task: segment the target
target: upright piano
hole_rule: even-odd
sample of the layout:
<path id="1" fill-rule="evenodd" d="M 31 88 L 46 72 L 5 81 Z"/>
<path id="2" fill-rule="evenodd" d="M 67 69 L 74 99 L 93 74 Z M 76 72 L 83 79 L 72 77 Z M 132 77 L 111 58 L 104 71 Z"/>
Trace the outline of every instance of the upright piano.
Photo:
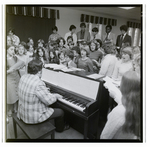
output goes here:
<path id="1" fill-rule="evenodd" d="M 101 100 L 103 88 L 102 83 L 101 81 L 96 80 L 83 76 L 79 76 L 71 73 L 67 73 L 60 71 L 56 71 L 49 69 L 43 68 L 42 71 L 42 75 L 41 79 L 46 83 L 47 87 L 49 87 L 51 92 L 53 93 L 57 93 L 63 96 L 63 98 L 58 100 L 57 103 L 59 107 L 68 112 L 80 118 L 84 121 L 83 130 L 84 139 L 90 138 L 88 136 L 88 134 L 90 129 L 88 128 L 92 127 L 96 128 L 93 134 L 96 136 L 95 138 L 97 138 L 97 131 L 99 118 L 99 113 Z"/>

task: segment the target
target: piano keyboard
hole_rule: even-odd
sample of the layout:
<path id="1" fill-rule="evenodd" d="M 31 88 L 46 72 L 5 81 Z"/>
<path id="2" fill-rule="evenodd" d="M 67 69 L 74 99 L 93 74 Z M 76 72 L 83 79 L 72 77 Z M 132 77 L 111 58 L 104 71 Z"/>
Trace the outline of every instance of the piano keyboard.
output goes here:
<path id="1" fill-rule="evenodd" d="M 69 98 L 64 97 L 61 99 L 59 99 L 57 100 L 68 105 L 82 112 L 84 112 L 84 111 L 86 108 L 86 103 L 79 100 L 77 100 L 73 98 L 69 97 Z"/>

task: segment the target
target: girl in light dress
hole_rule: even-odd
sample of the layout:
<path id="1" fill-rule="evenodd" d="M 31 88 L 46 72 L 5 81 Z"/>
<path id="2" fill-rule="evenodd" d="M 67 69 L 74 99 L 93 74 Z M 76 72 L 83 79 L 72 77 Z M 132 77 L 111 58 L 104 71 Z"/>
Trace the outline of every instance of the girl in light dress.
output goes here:
<path id="1" fill-rule="evenodd" d="M 9 122 L 8 116 L 9 117 L 11 117 L 11 115 L 13 112 L 17 112 L 18 107 L 17 103 L 18 105 L 18 84 L 20 79 L 19 70 L 21 68 L 25 65 L 23 61 L 19 60 L 19 59 L 15 54 L 15 47 L 11 45 L 7 45 L 7 122 Z"/>
<path id="2" fill-rule="evenodd" d="M 132 59 L 133 54 L 132 53 L 132 49 L 131 47 L 127 47 L 122 50 L 122 55 L 121 60 L 119 60 L 116 64 L 113 72 L 112 77 L 114 80 L 121 81 L 121 79 L 124 73 L 128 71 L 133 70 Z"/>

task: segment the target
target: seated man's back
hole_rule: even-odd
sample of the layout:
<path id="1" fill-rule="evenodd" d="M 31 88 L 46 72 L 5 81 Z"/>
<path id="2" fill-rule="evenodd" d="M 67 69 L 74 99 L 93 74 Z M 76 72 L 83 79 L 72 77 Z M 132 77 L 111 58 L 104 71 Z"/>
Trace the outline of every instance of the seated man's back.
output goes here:
<path id="1" fill-rule="evenodd" d="M 46 87 L 45 83 L 36 75 L 31 74 L 27 74 L 21 77 L 19 84 L 18 89 L 19 100 L 18 113 L 17 115 L 19 119 L 21 118 L 25 123 L 32 124 L 39 123 L 44 121 L 49 118 L 52 114 L 54 110 L 48 106 L 56 101 L 56 99 L 55 95 L 51 94 L 47 88 Z"/>

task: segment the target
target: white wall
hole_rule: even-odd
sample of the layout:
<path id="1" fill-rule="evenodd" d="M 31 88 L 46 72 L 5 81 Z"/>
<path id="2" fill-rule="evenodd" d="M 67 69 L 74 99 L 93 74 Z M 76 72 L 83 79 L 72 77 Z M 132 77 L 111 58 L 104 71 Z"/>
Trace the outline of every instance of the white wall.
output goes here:
<path id="1" fill-rule="evenodd" d="M 77 10 L 72 10 L 71 8 L 55 7 L 50 7 L 48 8 L 59 10 L 60 18 L 61 19 L 56 20 L 56 25 L 58 28 L 58 32 L 63 38 L 65 34 L 65 33 L 69 32 L 69 28 L 72 24 L 76 26 L 77 27 L 76 30 L 77 33 L 80 29 L 80 22 L 81 24 L 80 20 L 81 14 L 93 15 L 96 16 L 110 18 L 117 19 L 117 26 L 113 26 L 112 28 L 112 32 L 116 34 L 116 36 L 120 34 L 120 26 L 124 24 L 127 24 L 128 19 L 124 18 L 122 18 L 114 16 L 114 17 L 107 15 L 94 13 L 88 12 Z M 102 31 L 103 29 L 103 34 L 105 31 L 105 26 L 103 26 Z"/>

